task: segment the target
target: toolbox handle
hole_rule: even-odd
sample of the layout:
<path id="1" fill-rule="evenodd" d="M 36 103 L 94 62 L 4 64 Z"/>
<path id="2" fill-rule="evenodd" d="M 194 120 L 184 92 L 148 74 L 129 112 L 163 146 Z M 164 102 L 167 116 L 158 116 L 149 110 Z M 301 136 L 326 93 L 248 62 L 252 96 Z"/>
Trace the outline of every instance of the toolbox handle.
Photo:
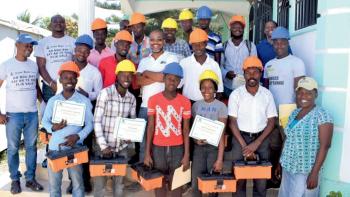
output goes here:
<path id="1" fill-rule="evenodd" d="M 119 157 L 118 153 L 114 151 L 113 150 L 112 157 L 104 157 L 101 151 L 100 155 L 99 153 L 99 158 L 102 159 L 117 159 L 115 158 Z"/>
<path id="2" fill-rule="evenodd" d="M 74 154 L 71 154 L 67 155 L 67 160 L 65 161 L 65 165 L 69 165 L 70 164 L 75 163 L 75 158 Z M 60 143 L 58 146 L 60 152 L 62 150 L 61 147 L 66 145 L 63 144 L 65 143 Z M 72 148 L 77 147 L 75 144 Z"/>
<path id="3" fill-rule="evenodd" d="M 113 168 L 113 164 L 111 163 L 105 163 L 105 167 L 103 171 L 103 173 L 111 173 L 111 172 Z"/>
<path id="4" fill-rule="evenodd" d="M 218 179 L 216 181 L 215 189 L 217 190 L 221 190 L 223 187 L 224 183 L 224 179 L 222 178 Z M 210 173 L 210 175 L 216 174 L 215 173 L 215 172 L 213 168 L 212 168 L 209 173 Z M 220 175 L 224 174 L 223 173 L 223 169 L 219 172 L 216 172 Z"/>
<path id="5" fill-rule="evenodd" d="M 246 158 L 248 157 L 244 157 L 244 160 L 245 164 L 260 164 L 261 163 L 259 154 L 258 153 L 254 153 L 256 157 L 256 160 L 251 161 Z"/>

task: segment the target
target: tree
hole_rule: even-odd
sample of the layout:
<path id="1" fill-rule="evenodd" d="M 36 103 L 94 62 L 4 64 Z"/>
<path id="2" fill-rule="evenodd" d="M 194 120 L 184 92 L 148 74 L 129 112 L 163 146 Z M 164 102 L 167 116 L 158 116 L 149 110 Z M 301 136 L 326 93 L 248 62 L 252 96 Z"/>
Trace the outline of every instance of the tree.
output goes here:
<path id="1" fill-rule="evenodd" d="M 25 10 L 25 11 L 18 15 L 17 18 L 18 20 L 28 23 L 35 25 L 39 23 L 38 22 L 42 19 L 39 17 L 38 16 L 35 20 L 34 18 L 34 21 L 31 21 L 31 15 L 29 11 L 27 10 Z"/>

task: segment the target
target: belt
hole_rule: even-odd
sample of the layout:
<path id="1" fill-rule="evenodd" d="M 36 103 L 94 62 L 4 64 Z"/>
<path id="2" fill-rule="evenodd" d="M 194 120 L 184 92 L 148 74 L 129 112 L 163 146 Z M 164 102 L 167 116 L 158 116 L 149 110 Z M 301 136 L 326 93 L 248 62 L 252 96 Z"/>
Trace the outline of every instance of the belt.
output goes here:
<path id="1" fill-rule="evenodd" d="M 264 131 L 261 131 L 257 133 L 253 133 L 242 131 L 240 131 L 241 135 L 243 135 L 248 136 L 252 138 L 253 137 L 259 137 L 262 133 Z"/>

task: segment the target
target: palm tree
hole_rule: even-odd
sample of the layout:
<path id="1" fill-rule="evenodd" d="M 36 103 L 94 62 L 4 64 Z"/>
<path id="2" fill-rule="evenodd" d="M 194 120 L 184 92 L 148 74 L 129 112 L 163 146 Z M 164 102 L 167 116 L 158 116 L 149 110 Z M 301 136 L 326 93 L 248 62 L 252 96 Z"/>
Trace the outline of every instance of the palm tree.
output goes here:
<path id="1" fill-rule="evenodd" d="M 18 20 L 28 23 L 35 25 L 39 22 L 40 22 L 41 18 L 39 17 L 38 17 L 34 20 L 31 22 L 31 13 L 27 10 L 25 10 L 25 11 L 18 15 L 17 18 Z"/>

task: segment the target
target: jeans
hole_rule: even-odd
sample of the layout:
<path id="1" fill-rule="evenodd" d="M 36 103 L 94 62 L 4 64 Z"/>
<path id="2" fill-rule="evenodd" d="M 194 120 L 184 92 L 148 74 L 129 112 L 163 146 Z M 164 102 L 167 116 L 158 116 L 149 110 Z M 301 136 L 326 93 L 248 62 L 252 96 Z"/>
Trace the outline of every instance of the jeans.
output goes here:
<path id="1" fill-rule="evenodd" d="M 153 145 L 152 150 L 152 156 L 154 167 L 154 168 L 159 170 L 163 173 L 165 177 L 165 181 L 163 181 L 163 185 L 161 188 L 155 189 L 155 196 L 158 197 L 163 197 L 167 196 L 167 193 L 169 193 L 171 197 L 181 197 L 182 195 L 182 187 L 180 187 L 171 191 L 170 190 L 171 182 L 175 169 L 176 169 L 181 166 L 181 162 L 183 158 L 184 153 L 184 149 L 183 145 L 175 146 L 159 146 Z M 167 184 L 169 188 L 167 190 Z"/>
<path id="2" fill-rule="evenodd" d="M 31 180 L 35 179 L 36 164 L 37 154 L 37 147 L 36 147 L 38 132 L 38 112 L 29 112 L 27 113 L 7 113 L 7 116 L 9 116 L 8 121 L 6 125 L 7 149 L 8 164 L 10 173 L 10 178 L 14 181 L 20 180 L 21 174 L 18 170 L 19 166 L 19 153 L 18 153 L 20 145 L 22 131 L 23 132 L 25 149 L 26 152 L 25 157 L 25 162 L 27 171 L 24 173 L 26 180 Z"/>
<path id="3" fill-rule="evenodd" d="M 201 174 L 208 173 L 212 170 L 214 164 L 217 159 L 218 152 L 218 148 L 208 144 L 204 145 L 197 145 L 197 143 L 194 147 L 193 161 L 192 166 L 192 185 L 193 191 L 192 196 L 197 197 L 202 197 L 201 193 L 198 189 L 198 183 L 197 176 L 198 178 Z"/>
<path id="4" fill-rule="evenodd" d="M 144 134 L 142 144 L 141 142 L 140 146 L 139 161 L 142 162 L 144 161 L 145 151 L 146 147 L 147 131 L 147 124 L 146 126 L 145 132 Z M 148 118 L 148 113 L 147 115 L 148 109 L 144 107 L 141 107 L 139 113 L 138 118 L 142 118 L 146 120 L 147 122 Z"/>
<path id="5" fill-rule="evenodd" d="M 278 195 L 280 197 L 318 197 L 319 195 L 319 189 L 320 181 L 318 182 L 318 186 L 314 189 L 311 190 L 307 189 L 307 185 L 306 181 L 307 181 L 308 174 L 296 173 L 296 174 L 288 172 L 287 170 L 283 169 L 282 172 L 282 180 Z"/>
<path id="6" fill-rule="evenodd" d="M 266 180 L 264 179 L 260 179 L 256 180 L 253 180 L 253 196 L 256 197 L 265 197 L 266 195 Z M 267 137 L 258 148 L 255 152 L 255 153 L 259 155 L 260 160 L 269 160 L 269 146 L 270 142 L 269 137 Z M 232 142 L 232 147 L 233 161 L 242 160 L 244 159 L 241 146 L 235 137 L 233 137 Z M 237 192 L 232 194 L 232 196 L 237 197 L 245 197 L 246 195 L 246 180 L 240 180 L 238 181 L 237 182 Z M 258 138 L 260 136 L 254 136 L 250 137 L 249 135 L 244 134 L 241 132 L 243 134 L 241 134 L 243 138 L 248 145 Z"/>
<path id="7" fill-rule="evenodd" d="M 50 86 L 43 82 L 42 90 L 43 98 L 44 102 L 47 103 L 49 99 L 55 95 L 55 93 Z"/>
<path id="8" fill-rule="evenodd" d="M 72 190 L 72 196 L 77 197 L 83 197 L 85 196 L 84 185 L 84 181 L 82 176 L 83 168 L 82 170 L 82 165 L 79 165 L 68 168 L 67 169 L 70 178 L 72 182 L 73 189 Z M 62 174 L 63 170 L 62 170 L 58 172 L 53 172 L 50 167 L 48 167 L 49 183 L 49 185 L 50 197 L 61 197 L 62 195 L 61 187 L 62 181 Z"/>
<path id="9" fill-rule="evenodd" d="M 94 197 L 104 197 L 105 195 L 105 187 L 107 182 L 108 176 L 100 176 L 98 177 L 93 177 L 94 187 Z M 112 176 L 112 177 L 113 197 L 119 197 L 123 196 L 123 190 L 124 186 L 123 181 L 124 176 Z M 126 148 L 117 153 L 119 154 L 118 155 L 127 157 L 128 151 L 127 153 L 127 148 Z"/>

